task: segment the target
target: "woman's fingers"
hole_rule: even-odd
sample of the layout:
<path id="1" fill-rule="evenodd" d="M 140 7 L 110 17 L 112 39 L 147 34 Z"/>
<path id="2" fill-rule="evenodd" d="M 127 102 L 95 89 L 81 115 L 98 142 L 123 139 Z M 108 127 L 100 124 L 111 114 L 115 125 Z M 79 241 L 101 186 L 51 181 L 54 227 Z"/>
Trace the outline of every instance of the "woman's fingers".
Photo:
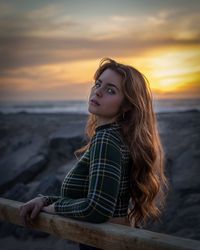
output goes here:
<path id="1" fill-rule="evenodd" d="M 22 205 L 20 208 L 20 215 L 19 213 L 22 223 L 24 224 L 22 225 L 27 225 L 27 220 L 29 216 L 30 210 L 31 209 L 30 204 L 24 204 L 26 205 Z"/>
<path id="2" fill-rule="evenodd" d="M 31 218 L 30 219 L 30 215 L 27 215 L 26 218 L 25 223 L 27 224 L 24 224 L 28 227 L 32 227 L 33 226 L 33 222 Z"/>
<path id="3" fill-rule="evenodd" d="M 43 203 L 41 198 L 36 198 L 26 203 L 20 207 L 19 211 L 19 215 L 23 224 L 23 225 L 27 226 L 31 226 L 32 224 L 32 220 L 35 219 L 41 210 L 43 206 Z"/>
<path id="4" fill-rule="evenodd" d="M 41 209 L 41 207 L 36 205 L 35 206 L 32 211 L 30 217 L 31 219 L 35 219 L 37 215 L 38 215 Z"/>
<path id="5" fill-rule="evenodd" d="M 39 211 L 40 213 L 40 208 L 37 204 L 33 203 L 27 203 L 25 204 L 20 207 L 20 212 L 19 214 L 23 224 L 26 226 L 30 226 L 32 224 L 31 220 L 36 218 L 35 217 L 38 215 Z"/>

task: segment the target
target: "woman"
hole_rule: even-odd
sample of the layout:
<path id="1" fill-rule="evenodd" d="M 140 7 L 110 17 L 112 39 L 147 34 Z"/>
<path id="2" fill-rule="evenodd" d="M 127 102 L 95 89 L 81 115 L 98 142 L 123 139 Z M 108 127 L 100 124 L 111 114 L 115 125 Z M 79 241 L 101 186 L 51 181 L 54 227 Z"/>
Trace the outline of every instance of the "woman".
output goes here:
<path id="1" fill-rule="evenodd" d="M 152 101 L 152 95 L 145 77 L 136 69 L 130 66 L 118 63 L 112 59 L 106 58 L 101 61 L 101 63 L 94 76 L 95 81 L 90 93 L 88 110 L 91 113 L 87 122 L 86 131 L 89 141 L 87 145 L 76 152 L 83 154 L 75 166 L 67 175 L 62 184 L 60 197 L 50 196 L 38 197 L 21 206 L 20 215 L 26 225 L 30 220 L 35 218 L 41 210 L 46 212 L 59 214 L 68 217 L 84 221 L 95 223 L 102 223 L 108 221 L 138 227 L 144 225 L 148 218 L 154 219 L 159 217 L 161 208 L 164 201 L 164 190 L 167 185 L 167 181 L 164 172 L 164 155 L 157 127 L 156 118 L 153 110 Z M 85 245 L 80 244 L 80 249 L 96 249 Z"/>

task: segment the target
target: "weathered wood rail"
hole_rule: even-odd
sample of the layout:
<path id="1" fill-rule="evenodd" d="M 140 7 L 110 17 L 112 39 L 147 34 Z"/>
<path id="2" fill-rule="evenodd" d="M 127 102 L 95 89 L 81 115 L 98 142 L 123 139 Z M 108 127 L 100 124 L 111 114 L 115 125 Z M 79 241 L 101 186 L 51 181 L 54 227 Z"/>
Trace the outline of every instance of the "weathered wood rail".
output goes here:
<path id="1" fill-rule="evenodd" d="M 193 240 L 147 231 L 148 230 L 137 229 L 122 225 L 114 224 L 108 222 L 100 224 L 96 224 L 84 222 L 42 212 L 34 222 L 32 228 L 38 230 L 60 237 L 60 238 L 82 243 L 104 249 L 112 249 L 121 250 L 125 249 L 138 250 L 183 250 L 189 249 L 194 250 L 200 249 L 200 241 Z M 23 226 L 20 220 L 19 213 L 19 208 L 23 203 L 7 199 L 0 198 L 0 220 L 4 220 L 8 222 Z"/>

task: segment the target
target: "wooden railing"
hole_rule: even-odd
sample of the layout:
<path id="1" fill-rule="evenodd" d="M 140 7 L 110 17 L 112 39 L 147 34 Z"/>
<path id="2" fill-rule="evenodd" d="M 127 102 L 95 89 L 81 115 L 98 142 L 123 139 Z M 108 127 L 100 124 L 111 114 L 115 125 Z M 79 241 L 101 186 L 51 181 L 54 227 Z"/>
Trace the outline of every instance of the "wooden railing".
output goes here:
<path id="1" fill-rule="evenodd" d="M 193 240 L 162 234 L 140 229 L 137 229 L 122 225 L 109 223 L 109 222 L 98 224 L 89 223 L 67 218 L 61 216 L 49 214 L 41 212 L 38 217 L 34 222 L 31 228 L 45 232 L 59 237 L 60 238 L 82 243 L 104 249 L 112 249 L 121 250 L 125 249 L 138 250 L 183 250 L 189 249 L 194 250 L 200 249 L 200 241 Z M 4 220 L 18 225 L 22 225 L 19 215 L 19 208 L 23 203 L 7 199 L 0 198 L 0 220 Z"/>

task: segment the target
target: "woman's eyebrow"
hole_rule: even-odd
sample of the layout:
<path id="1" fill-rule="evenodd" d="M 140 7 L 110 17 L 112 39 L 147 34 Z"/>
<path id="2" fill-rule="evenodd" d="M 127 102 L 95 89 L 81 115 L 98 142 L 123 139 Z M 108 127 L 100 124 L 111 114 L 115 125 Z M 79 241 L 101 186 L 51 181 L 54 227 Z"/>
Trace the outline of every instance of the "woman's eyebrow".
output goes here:
<path id="1" fill-rule="evenodd" d="M 111 83 L 105 83 L 109 86 L 114 87 L 119 91 L 119 89 L 115 84 Z M 100 81 L 98 82 L 102 83 L 102 80 L 101 79 L 97 79 L 97 81 Z"/>

